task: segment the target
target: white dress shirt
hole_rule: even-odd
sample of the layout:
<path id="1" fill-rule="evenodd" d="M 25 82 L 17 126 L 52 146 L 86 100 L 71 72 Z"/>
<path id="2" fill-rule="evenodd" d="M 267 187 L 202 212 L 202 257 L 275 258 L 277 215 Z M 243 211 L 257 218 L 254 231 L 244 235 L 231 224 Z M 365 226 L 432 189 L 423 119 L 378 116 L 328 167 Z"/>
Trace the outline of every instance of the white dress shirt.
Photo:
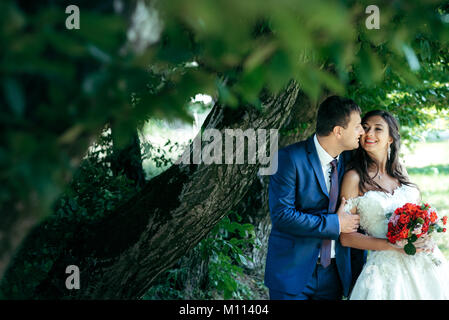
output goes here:
<path id="1" fill-rule="evenodd" d="M 317 138 L 316 133 L 314 136 L 314 141 L 315 145 L 321 165 L 324 178 L 326 186 L 328 193 L 330 192 L 330 177 L 331 167 L 332 169 L 331 163 L 335 158 L 328 154 L 325 149 L 321 146 Z M 335 258 L 335 240 L 331 240 L 331 258 Z M 339 154 L 336 159 L 339 160 L 340 156 Z"/>

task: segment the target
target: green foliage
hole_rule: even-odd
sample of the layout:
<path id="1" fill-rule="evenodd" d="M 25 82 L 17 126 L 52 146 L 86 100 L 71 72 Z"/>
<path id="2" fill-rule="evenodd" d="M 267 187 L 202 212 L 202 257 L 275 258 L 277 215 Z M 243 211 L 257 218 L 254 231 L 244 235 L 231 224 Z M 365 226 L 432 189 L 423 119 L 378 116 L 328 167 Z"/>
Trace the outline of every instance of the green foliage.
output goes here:
<path id="1" fill-rule="evenodd" d="M 202 261 L 207 262 L 207 269 L 205 270 L 207 279 L 201 287 L 194 288 L 193 297 L 187 297 L 190 299 L 212 299 L 221 296 L 225 299 L 251 299 L 252 293 L 250 289 L 245 283 L 240 280 L 245 266 L 250 258 L 243 253 L 246 247 L 255 245 L 255 239 L 254 226 L 250 224 L 241 223 L 242 217 L 234 211 L 230 211 L 230 213 L 219 222 L 210 232 L 193 250 L 193 256 L 198 255 Z M 185 283 L 188 278 L 192 276 L 190 266 L 183 265 L 181 259 L 177 266 L 167 271 L 158 279 L 156 284 L 145 294 L 144 299 L 185 299 Z"/>
<path id="2" fill-rule="evenodd" d="M 155 284 L 151 287 L 143 297 L 143 300 L 184 300 L 184 294 L 182 290 L 185 279 L 189 276 L 190 272 L 189 268 L 185 267 L 175 267 L 166 271 L 157 279 Z M 201 291 L 202 290 L 195 290 L 194 294 L 198 295 L 199 299 L 205 299 Z"/>
<path id="3" fill-rule="evenodd" d="M 1 86 L 0 105 L 0 167 L 5 181 L 0 186 L 0 211 L 20 202 L 28 203 L 30 193 L 40 198 L 39 207 L 29 211 L 35 216 L 44 216 L 67 183 L 66 177 L 74 172 L 91 139 L 99 134 L 106 123 L 114 123 L 118 135 L 117 144 L 124 141 L 149 118 L 193 120 L 187 110 L 190 99 L 198 93 L 210 94 L 223 104 L 233 107 L 248 105 L 259 107 L 262 89 L 275 94 L 294 78 L 312 101 L 317 101 L 324 88 L 343 95 L 352 82 L 361 89 L 381 85 L 391 77 L 397 77 L 401 84 L 413 85 L 425 91 L 425 95 L 412 92 L 386 106 L 401 107 L 400 120 L 414 119 L 409 125 L 420 125 L 423 114 L 412 115 L 424 105 L 434 104 L 447 94 L 447 87 L 435 87 L 431 76 L 436 73 L 439 78 L 447 69 L 447 41 L 449 32 L 446 1 L 396 1 L 394 6 L 387 3 L 380 3 L 381 27 L 378 31 L 365 28 L 366 8 L 371 1 L 287 0 L 248 1 L 226 0 L 157 1 L 150 9 L 160 17 L 161 33 L 154 36 L 156 40 L 142 50 L 134 50 L 127 37 L 129 17 L 116 12 L 111 1 L 73 1 L 80 6 L 81 30 L 66 30 L 65 25 L 67 1 L 20 2 L 5 0 L 0 3 L 0 40 L 4 49 L 0 53 Z M 373 98 L 386 96 L 372 91 L 370 99 L 364 101 L 363 91 L 357 93 L 362 106 L 383 105 Z M 417 57 L 420 68 L 418 73 L 412 70 L 411 57 Z M 124 1 L 125 12 L 133 7 L 134 1 Z M 137 29 L 143 38 L 147 31 L 142 23 Z M 429 86 L 420 86 L 422 79 L 429 79 Z"/>
<path id="4" fill-rule="evenodd" d="M 400 132 L 402 142 L 409 147 L 414 143 L 422 139 L 424 134 L 431 129 L 435 120 L 442 118 L 447 118 L 447 96 L 449 96 L 448 74 L 447 69 L 449 65 L 446 57 L 445 63 L 439 62 L 424 65 L 419 74 L 422 81 L 419 85 L 412 85 L 402 78 L 392 73 L 389 67 L 385 72 L 386 76 L 383 83 L 375 86 L 365 87 L 355 83 L 349 87 L 348 96 L 355 100 L 362 108 L 364 113 L 376 109 L 382 109 L 390 112 L 395 115 L 400 124 Z"/>
<path id="5" fill-rule="evenodd" d="M 438 164 L 440 165 L 435 165 L 427 166 L 419 168 L 412 168 L 408 169 L 408 173 L 411 175 L 428 175 L 437 177 L 440 175 L 449 175 L 449 164 Z"/>
<path id="6" fill-rule="evenodd" d="M 30 213 L 36 216 L 46 216 L 50 211 L 50 207 L 67 183 L 67 173 L 73 174 L 91 139 L 97 135 L 108 121 L 116 121 L 118 128 L 128 124 L 135 128 L 138 121 L 131 121 L 127 114 L 131 106 L 130 94 L 145 86 L 149 76 L 144 69 L 148 62 L 143 60 L 138 62 L 132 53 L 120 54 L 119 50 L 126 38 L 126 22 L 121 16 L 111 14 L 112 2 L 101 9 L 96 5 L 84 1 L 81 7 L 81 30 L 66 30 L 65 25 L 66 14 L 64 2 L 45 1 L 28 3 L 13 1 L 2 1 L 0 5 L 0 37 L 4 50 L 0 52 L 1 86 L 0 105 L 1 136 L 0 141 L 0 165 L 5 182 L 0 188 L 0 206 L 2 212 L 9 202 L 25 201 L 34 192 L 39 200 L 37 208 Z M 142 113 L 135 118 L 143 118 Z"/>
<path id="7" fill-rule="evenodd" d="M 147 179 L 150 179 L 155 176 L 162 172 L 172 165 L 173 165 L 175 157 L 180 155 L 184 148 L 189 145 L 182 144 L 177 141 L 172 141 L 168 138 L 163 146 L 155 145 L 147 141 L 142 141 L 143 154 L 142 159 L 143 165 L 146 172 Z"/>
<path id="8" fill-rule="evenodd" d="M 235 212 L 231 211 L 230 215 L 233 215 L 237 221 L 231 221 L 228 216 L 224 218 L 212 229 L 211 234 L 200 242 L 199 249 L 201 251 L 203 258 L 209 257 L 209 282 L 214 289 L 223 294 L 224 299 L 242 299 L 249 298 L 250 293 L 248 288 L 237 280 L 237 275 L 243 275 L 243 270 L 242 266 L 246 266 L 249 258 L 245 256 L 243 251 L 246 246 L 254 245 L 255 236 L 253 224 L 242 224 L 238 223 L 243 219 Z"/>
<path id="9" fill-rule="evenodd" d="M 111 140 L 111 136 L 106 130 L 96 143 L 91 149 L 87 156 L 74 176 L 72 182 L 64 196 L 62 197 L 58 206 L 57 215 L 60 211 L 60 217 L 64 217 L 64 213 L 74 217 L 79 221 L 90 222 L 99 221 L 109 214 L 120 203 L 127 200 L 133 194 L 140 190 L 134 186 L 134 182 L 121 174 L 115 176 L 110 169 L 110 160 L 112 156 Z M 73 213 L 69 210 L 72 209 Z"/>
<path id="10" fill-rule="evenodd" d="M 6 299 L 40 299 L 39 295 L 36 293 L 37 287 L 50 271 L 56 259 L 63 257 L 69 262 L 71 258 L 70 244 L 77 238 L 80 230 L 86 228 L 110 214 L 119 204 L 127 200 L 138 191 L 133 182 L 123 175 L 113 175 L 110 169 L 111 143 L 111 135 L 105 132 L 91 149 L 75 174 L 73 179 L 65 191 L 54 204 L 52 214 L 33 230 L 25 240 L 2 281 L 0 287 L 0 291 Z"/>
<path id="11" fill-rule="evenodd" d="M 290 129 L 291 128 L 282 128 L 279 132 L 281 136 L 293 136 L 297 134 L 306 130 L 311 124 L 310 123 L 300 122 L 302 123 L 295 124 L 295 127 Z"/>

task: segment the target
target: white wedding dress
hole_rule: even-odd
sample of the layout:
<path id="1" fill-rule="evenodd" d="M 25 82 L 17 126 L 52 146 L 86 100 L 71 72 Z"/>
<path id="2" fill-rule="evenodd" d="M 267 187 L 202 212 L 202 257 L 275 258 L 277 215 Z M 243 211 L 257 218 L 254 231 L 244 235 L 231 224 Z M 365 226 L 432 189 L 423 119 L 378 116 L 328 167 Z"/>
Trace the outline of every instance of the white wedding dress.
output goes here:
<path id="1" fill-rule="evenodd" d="M 420 252 L 412 256 L 397 251 L 370 251 L 366 262 L 350 296 L 349 300 L 426 300 L 449 299 L 449 265 L 439 249 L 435 248 L 433 253 Z M 355 206 L 360 217 L 360 225 L 366 234 L 378 238 L 386 238 L 388 222 L 387 214 L 408 202 L 415 203 L 420 203 L 419 191 L 414 187 L 403 185 L 394 190 L 393 194 L 376 191 L 368 191 L 364 195 L 348 200 L 345 208 L 348 212 Z"/>

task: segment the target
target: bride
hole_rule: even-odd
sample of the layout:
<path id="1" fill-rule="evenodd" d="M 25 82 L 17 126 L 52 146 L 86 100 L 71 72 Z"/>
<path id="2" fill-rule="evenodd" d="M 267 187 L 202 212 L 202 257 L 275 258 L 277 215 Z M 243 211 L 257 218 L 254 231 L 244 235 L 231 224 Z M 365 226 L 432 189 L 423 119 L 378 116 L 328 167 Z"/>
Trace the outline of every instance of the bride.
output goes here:
<path id="1" fill-rule="evenodd" d="M 365 133 L 360 140 L 361 147 L 357 150 L 350 169 L 343 178 L 341 189 L 341 195 L 344 199 L 348 199 L 345 206 L 347 212 L 360 215 L 360 226 L 366 234 L 355 232 L 340 235 L 340 241 L 343 246 L 366 250 L 370 250 L 367 261 L 362 270 L 350 295 L 350 299 L 357 300 L 365 300 L 369 299 L 382 300 L 449 299 L 449 266 L 441 252 L 436 246 L 431 249 L 423 243 L 415 255 L 411 256 L 406 254 L 403 249 L 389 243 L 386 236 L 388 219 L 385 215 L 408 202 L 415 203 L 421 203 L 420 192 L 416 185 L 410 182 L 406 172 L 401 166 L 398 159 L 400 143 L 399 129 L 396 119 L 386 111 L 374 110 L 366 114 L 362 120 Z"/>

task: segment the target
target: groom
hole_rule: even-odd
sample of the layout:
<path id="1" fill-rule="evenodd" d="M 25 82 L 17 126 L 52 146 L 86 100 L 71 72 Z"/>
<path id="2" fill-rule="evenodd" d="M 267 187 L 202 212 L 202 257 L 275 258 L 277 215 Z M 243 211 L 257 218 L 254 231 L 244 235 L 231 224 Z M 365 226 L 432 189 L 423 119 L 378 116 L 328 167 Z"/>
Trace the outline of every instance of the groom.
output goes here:
<path id="1" fill-rule="evenodd" d="M 351 254 L 350 248 L 341 246 L 338 240 L 340 233 L 356 232 L 359 224 L 359 217 L 343 211 L 344 202 L 337 208 L 340 186 L 349 154 L 343 151 L 356 149 L 359 145 L 359 139 L 363 133 L 359 107 L 354 101 L 336 96 L 331 96 L 320 105 L 317 116 L 316 133 L 306 140 L 292 144 L 278 151 L 278 171 L 270 177 L 269 190 L 269 205 L 272 224 L 272 228 L 268 243 L 268 249 L 265 273 L 265 284 L 269 289 L 270 299 L 281 300 L 304 300 L 308 299 L 321 300 L 337 300 L 348 295 L 353 282 L 364 261 L 363 251 L 356 251 Z"/>

